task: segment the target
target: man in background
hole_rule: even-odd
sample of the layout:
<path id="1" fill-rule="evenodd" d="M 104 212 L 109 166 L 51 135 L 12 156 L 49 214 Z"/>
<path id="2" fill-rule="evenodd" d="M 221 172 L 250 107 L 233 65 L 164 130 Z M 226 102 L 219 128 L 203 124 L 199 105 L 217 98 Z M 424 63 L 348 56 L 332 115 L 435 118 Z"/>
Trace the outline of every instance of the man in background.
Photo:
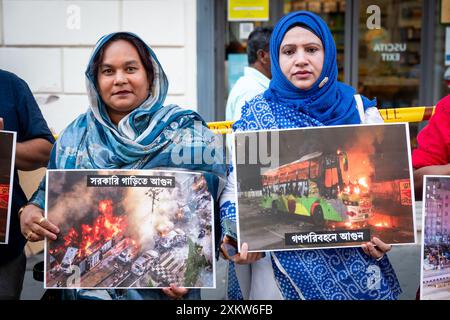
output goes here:
<path id="1" fill-rule="evenodd" d="M 7 245 L 0 244 L 0 300 L 6 300 L 20 299 L 25 271 L 26 263 L 26 257 L 23 250 L 27 239 L 21 233 L 20 229 L 19 214 L 20 208 L 27 204 L 27 199 L 19 184 L 18 170 L 30 171 L 47 165 L 54 139 L 28 86 L 22 79 L 7 71 L 0 70 L 0 130 L 15 131 L 17 135 L 12 201 L 11 210 L 9 240 Z"/>

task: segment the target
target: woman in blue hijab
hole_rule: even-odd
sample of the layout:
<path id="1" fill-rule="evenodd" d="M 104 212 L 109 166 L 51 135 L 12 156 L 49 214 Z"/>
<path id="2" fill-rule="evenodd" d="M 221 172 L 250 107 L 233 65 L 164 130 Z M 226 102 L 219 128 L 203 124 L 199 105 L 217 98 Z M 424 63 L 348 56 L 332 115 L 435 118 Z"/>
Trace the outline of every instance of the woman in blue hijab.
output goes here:
<path id="1" fill-rule="evenodd" d="M 330 30 L 320 17 L 310 12 L 301 11 L 290 14 L 281 19 L 274 28 L 270 44 L 272 79 L 268 90 L 249 101 L 243 108 L 241 118 L 232 128 L 237 131 L 278 129 L 366 123 L 379 123 L 383 121 L 376 107 L 376 102 L 356 94 L 353 88 L 337 81 L 336 47 Z M 393 269 L 385 253 L 390 250 L 390 246 L 375 238 L 360 248 L 351 248 L 268 252 L 264 255 L 260 253 L 247 253 L 247 246 L 244 242 L 240 253 L 230 257 L 228 294 L 230 299 L 263 299 L 350 300 L 395 299 L 402 292 Z M 234 184 L 232 167 L 227 186 L 221 198 L 221 218 L 224 238 L 223 253 L 227 256 L 226 243 L 233 243 L 235 233 L 232 226 L 235 221 Z M 377 271 L 376 285 L 372 285 L 373 276 L 372 269 Z"/>
<path id="2" fill-rule="evenodd" d="M 111 33 L 101 38 L 94 49 L 85 73 L 87 89 L 90 103 L 89 109 L 70 124 L 59 137 L 52 151 L 48 169 L 136 169 L 171 168 L 202 172 L 208 184 L 208 189 L 216 200 L 225 185 L 226 171 L 225 163 L 220 153 L 212 153 L 207 151 L 217 150 L 217 140 L 215 135 L 207 129 L 206 124 L 198 114 L 190 110 L 183 109 L 175 105 L 162 106 L 167 94 L 168 84 L 167 78 L 154 52 L 136 35 L 127 32 Z M 21 211 L 21 227 L 23 235 L 30 241 L 38 241 L 46 237 L 55 240 L 59 229 L 42 215 L 45 204 L 45 179 L 30 200 L 30 204 Z M 149 298 L 180 298 L 187 294 L 187 289 L 173 287 L 164 289 L 165 296 L 154 290 L 127 290 L 128 298 L 138 299 Z M 79 290 L 74 292 L 76 298 L 107 299 L 116 297 L 116 291 Z M 204 154 L 213 155 L 206 161 L 182 161 L 176 156 L 180 150 L 189 155 Z M 200 298 L 198 290 L 191 290 L 188 294 L 192 298 Z"/>

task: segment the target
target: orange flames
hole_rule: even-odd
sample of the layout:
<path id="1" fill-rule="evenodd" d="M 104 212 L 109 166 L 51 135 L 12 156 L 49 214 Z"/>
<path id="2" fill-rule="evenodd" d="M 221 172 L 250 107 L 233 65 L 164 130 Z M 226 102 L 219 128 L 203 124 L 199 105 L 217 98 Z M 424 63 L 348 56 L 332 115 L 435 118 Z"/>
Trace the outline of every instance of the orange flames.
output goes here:
<path id="1" fill-rule="evenodd" d="M 347 173 L 349 178 L 356 179 L 360 185 L 364 186 L 364 184 L 368 185 L 368 181 L 367 177 L 370 178 L 374 171 L 374 167 L 372 162 L 368 156 L 374 152 L 366 153 L 364 149 L 359 150 L 355 147 L 354 149 L 347 151 L 349 167 Z"/>
<path id="2" fill-rule="evenodd" d="M 70 229 L 68 234 L 64 237 L 64 246 L 66 247 L 68 246 L 75 241 L 78 237 L 78 233 L 73 229 L 74 228 Z"/>
<path id="3" fill-rule="evenodd" d="M 343 189 L 343 193 L 350 195 L 352 194 L 358 196 L 361 194 L 366 194 L 369 190 L 369 186 L 367 182 L 367 178 L 366 177 L 362 177 L 353 182 L 349 182 L 349 184 L 346 184 Z M 342 193 L 339 195 L 342 196 Z"/>
<path id="4" fill-rule="evenodd" d="M 163 223 L 159 224 L 156 228 L 156 230 L 160 233 L 158 234 L 162 237 L 166 237 L 168 234 L 170 230 L 170 227 Z"/>
<path id="5" fill-rule="evenodd" d="M 379 227 L 389 227 L 389 224 L 386 222 L 379 222 L 375 224 L 374 225 L 374 226 Z"/>
<path id="6" fill-rule="evenodd" d="M 64 248 L 69 246 L 79 248 L 78 255 L 80 258 L 91 254 L 101 245 L 110 240 L 114 237 L 124 232 L 127 227 L 127 222 L 125 217 L 117 217 L 113 215 L 113 210 L 112 201 L 108 199 L 99 202 L 98 208 L 99 212 L 98 216 L 94 221 L 92 225 L 82 224 L 81 227 L 81 235 L 72 227 L 64 238 Z M 59 251 L 61 247 L 49 252 L 53 254 Z M 94 244 L 99 244 L 95 247 L 93 247 Z"/>
<path id="7" fill-rule="evenodd" d="M 391 220 L 393 218 L 387 215 L 377 214 L 371 220 L 371 224 L 376 227 L 381 228 L 390 228 L 393 224 Z"/>

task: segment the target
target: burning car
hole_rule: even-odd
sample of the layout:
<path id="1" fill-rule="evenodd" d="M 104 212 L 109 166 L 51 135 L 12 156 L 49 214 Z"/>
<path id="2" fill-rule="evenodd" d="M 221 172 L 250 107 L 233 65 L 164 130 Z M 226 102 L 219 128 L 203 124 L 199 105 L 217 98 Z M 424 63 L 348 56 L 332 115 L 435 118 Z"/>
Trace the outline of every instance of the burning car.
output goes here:
<path id="1" fill-rule="evenodd" d="M 159 255 L 155 250 L 147 250 L 143 255 L 145 258 L 149 260 L 153 260 L 158 259 Z"/>
<path id="2" fill-rule="evenodd" d="M 176 217 L 177 220 L 183 222 L 188 222 L 192 217 L 192 212 L 188 205 L 186 204 L 182 205 L 179 205 L 179 207 L 175 217 Z"/>
<path id="3" fill-rule="evenodd" d="M 172 246 L 182 246 L 186 244 L 187 242 L 187 237 L 184 231 L 178 228 L 177 228 L 173 230 L 171 242 L 172 242 Z"/>
<path id="4" fill-rule="evenodd" d="M 131 268 L 131 272 L 136 275 L 138 276 L 142 276 L 147 269 L 148 258 L 147 260 L 144 256 L 140 256 L 132 265 Z"/>
<path id="5" fill-rule="evenodd" d="M 77 255 L 78 251 L 78 249 L 73 247 L 69 247 L 67 250 L 61 263 L 61 269 L 64 273 L 69 274 L 73 273 L 72 272 L 72 265 Z"/>
<path id="6" fill-rule="evenodd" d="M 140 277 L 141 276 L 147 271 L 151 263 L 153 263 L 158 259 L 159 255 L 156 251 L 152 250 L 148 250 L 142 255 L 134 262 L 133 263 L 131 268 L 131 272 Z"/>
<path id="7" fill-rule="evenodd" d="M 130 263 L 134 257 L 134 255 L 131 249 L 131 247 L 127 247 L 129 248 L 124 249 L 117 257 L 119 261 L 125 264 Z"/>
<path id="8" fill-rule="evenodd" d="M 165 235 L 158 236 L 155 240 L 155 248 L 156 248 L 160 251 L 164 251 L 177 246 L 182 246 L 186 244 L 187 242 L 187 237 L 184 231 L 178 228 L 175 228 Z"/>

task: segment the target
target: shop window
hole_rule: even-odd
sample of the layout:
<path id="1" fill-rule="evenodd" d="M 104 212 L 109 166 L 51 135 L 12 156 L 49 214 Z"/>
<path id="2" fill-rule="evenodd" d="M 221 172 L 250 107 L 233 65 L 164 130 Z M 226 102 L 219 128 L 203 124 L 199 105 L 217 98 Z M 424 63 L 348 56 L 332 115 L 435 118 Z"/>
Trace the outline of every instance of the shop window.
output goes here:
<path id="1" fill-rule="evenodd" d="M 359 91 L 370 98 L 377 98 L 378 108 L 385 108 L 419 106 L 420 55 L 423 1 L 412 0 L 408 1 L 392 0 L 361 0 L 360 5 L 359 44 L 359 62 L 358 79 Z M 377 5 L 380 9 L 380 28 L 368 29 L 366 8 L 371 5 Z"/>

